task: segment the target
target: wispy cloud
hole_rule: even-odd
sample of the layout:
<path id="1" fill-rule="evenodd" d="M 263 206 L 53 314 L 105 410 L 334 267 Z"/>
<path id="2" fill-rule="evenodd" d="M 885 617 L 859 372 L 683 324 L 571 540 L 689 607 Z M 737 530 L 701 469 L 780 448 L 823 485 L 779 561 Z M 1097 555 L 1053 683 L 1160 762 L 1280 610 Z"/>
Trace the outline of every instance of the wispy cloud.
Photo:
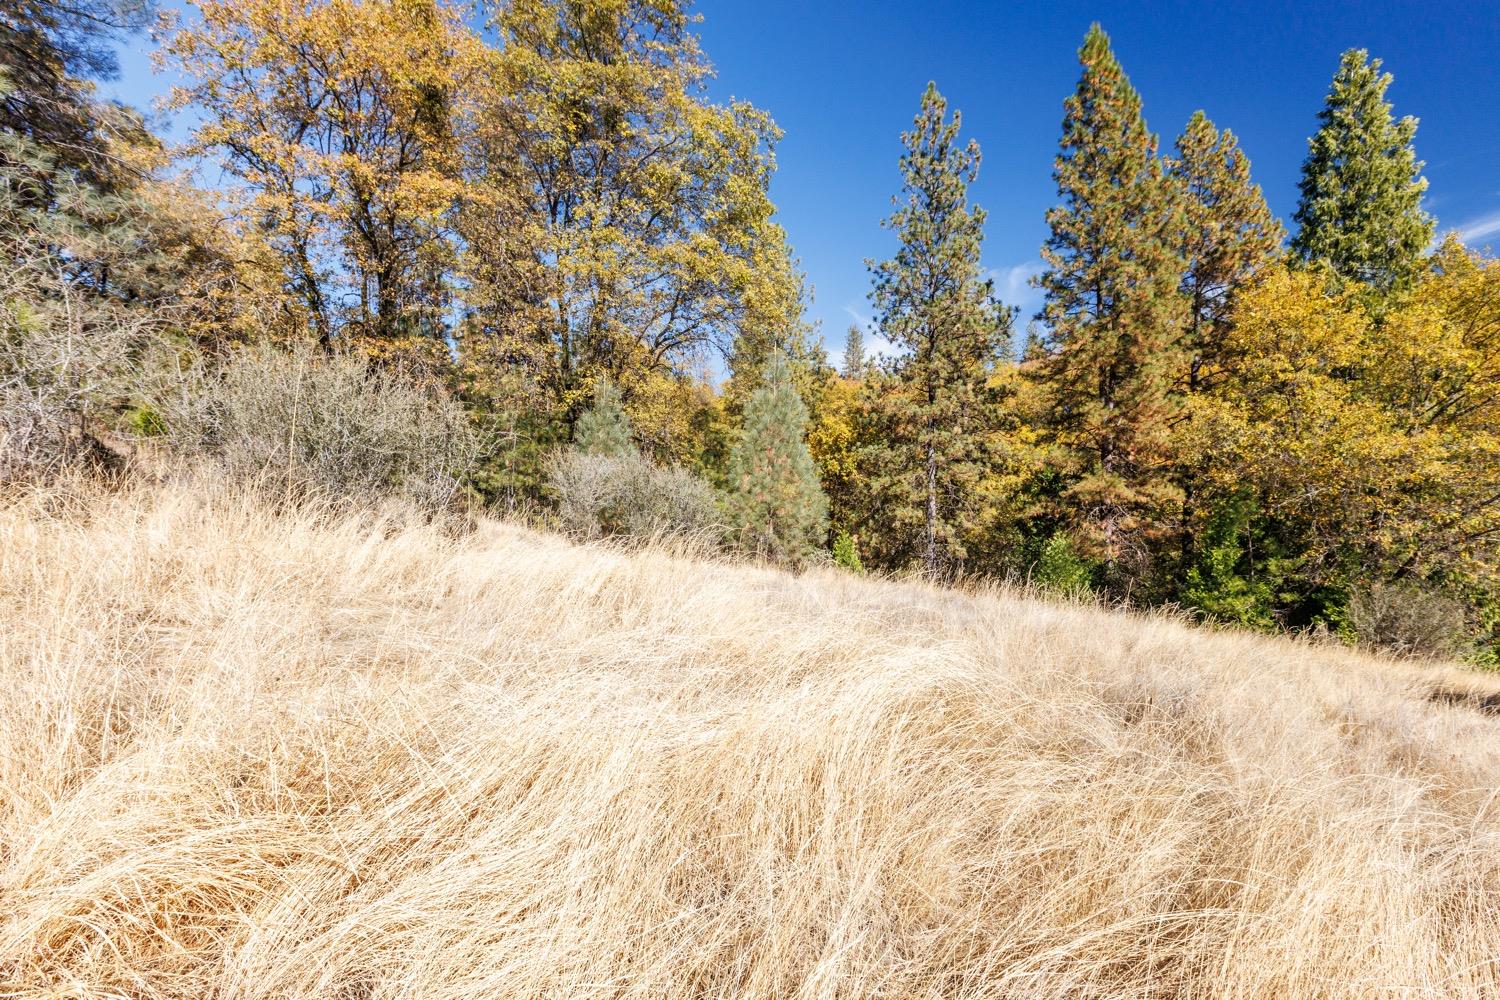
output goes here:
<path id="1" fill-rule="evenodd" d="M 876 359 L 894 356 L 897 352 L 894 346 L 879 334 L 872 318 L 854 303 L 844 305 L 843 310 L 865 334 L 864 349 L 867 359 Z M 844 338 L 841 330 L 837 336 L 824 335 L 824 346 L 831 364 L 841 369 L 844 362 Z"/>
<path id="2" fill-rule="evenodd" d="M 1456 227 L 1456 232 L 1462 241 L 1469 244 L 1500 233 L 1500 211 L 1496 211 L 1471 220 Z"/>
<path id="3" fill-rule="evenodd" d="M 1045 265 L 1039 259 L 990 270 L 990 274 L 995 283 L 997 294 L 1006 305 L 1018 308 L 1018 326 L 1023 328 L 1040 307 L 1043 297 L 1042 291 L 1032 286 L 1031 280 L 1045 270 Z"/>
<path id="4" fill-rule="evenodd" d="M 854 324 L 858 326 L 867 333 L 871 331 L 873 324 L 871 318 L 857 306 L 853 304 L 846 304 L 843 308 L 844 312 L 849 315 Z"/>

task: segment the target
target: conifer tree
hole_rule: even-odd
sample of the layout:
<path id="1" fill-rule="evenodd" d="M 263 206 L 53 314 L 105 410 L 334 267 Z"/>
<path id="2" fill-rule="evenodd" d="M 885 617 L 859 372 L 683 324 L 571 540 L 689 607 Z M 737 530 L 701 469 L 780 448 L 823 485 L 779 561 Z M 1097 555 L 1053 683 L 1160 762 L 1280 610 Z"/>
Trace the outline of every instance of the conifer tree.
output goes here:
<path id="1" fill-rule="evenodd" d="M 852 379 L 860 379 L 864 377 L 867 363 L 864 347 L 864 341 L 863 332 L 857 324 L 851 324 L 847 332 L 842 367 L 844 377 Z"/>
<path id="2" fill-rule="evenodd" d="M 809 413 L 793 382 L 791 364 L 783 352 L 776 351 L 766 364 L 762 385 L 751 394 L 745 405 L 743 434 L 731 453 L 730 493 L 727 504 L 739 545 L 749 552 L 797 566 L 808 561 L 821 546 L 827 531 L 827 504 L 805 439 Z"/>
<path id="3" fill-rule="evenodd" d="M 1190 397 L 1212 388 L 1210 372 L 1222 375 L 1231 304 L 1236 292 L 1277 257 L 1285 231 L 1268 207 L 1259 187 L 1250 180 L 1250 165 L 1232 132 L 1218 130 L 1201 110 L 1195 113 L 1176 142 L 1175 156 L 1167 162 L 1181 200 L 1179 245 L 1184 261 L 1181 289 L 1187 305 L 1187 325 L 1184 332 L 1185 366 L 1175 374 L 1176 390 Z M 1196 538 L 1200 531 L 1212 533 L 1217 512 L 1204 509 L 1199 487 L 1206 455 L 1190 407 L 1181 426 L 1177 478 L 1183 497 L 1179 544 L 1180 567 L 1190 567 L 1196 562 Z"/>
<path id="4" fill-rule="evenodd" d="M 0 138 L 0 166 L 30 166 L 38 152 L 53 161 L 51 170 L 72 173 L 72 180 L 94 191 L 110 194 L 139 181 L 138 165 L 120 157 L 120 146 L 150 141 L 143 123 L 135 112 L 97 96 L 91 81 L 116 79 L 120 70 L 114 47 L 151 24 L 156 6 L 147 0 L 75 0 L 66 4 L 33 0 L 7 0 L 0 15 Z M 45 171 L 36 185 L 22 189 L 23 201 L 32 203 L 53 193 Z"/>
<path id="5" fill-rule="evenodd" d="M 1427 185 L 1412 145 L 1418 121 L 1409 116 L 1393 121 L 1391 104 L 1384 97 L 1393 76 L 1380 72 L 1381 60 L 1370 60 L 1365 49 L 1344 52 L 1319 116 L 1320 128 L 1309 141 L 1309 154 L 1302 168 L 1301 200 L 1293 218 L 1300 228 L 1291 245 L 1304 261 L 1325 263 L 1339 277 L 1368 284 L 1379 292 L 1408 287 L 1421 271 L 1423 259 L 1434 232 L 1434 220 L 1421 209 L 1421 199 Z"/>
<path id="6" fill-rule="evenodd" d="M 1079 53 L 1083 69 L 1077 91 L 1066 100 L 1061 147 L 1054 173 L 1062 203 L 1047 213 L 1051 234 L 1042 251 L 1048 269 L 1037 279 L 1046 296 L 1042 316 L 1049 327 L 1035 372 L 1046 392 L 1046 424 L 1067 465 L 1062 505 L 1084 556 L 1103 562 L 1105 585 L 1118 589 L 1133 587 L 1146 567 L 1155 538 L 1165 530 L 1178 509 L 1172 477 L 1171 428 L 1180 408 L 1172 384 L 1183 365 L 1183 261 L 1177 248 L 1180 210 L 1141 112 L 1141 101 L 1112 52 L 1106 33 L 1095 23 Z"/>
<path id="7" fill-rule="evenodd" d="M 1219 355 L 1233 295 L 1246 281 L 1277 256 L 1285 231 L 1271 212 L 1258 185 L 1250 180 L 1250 165 L 1231 130 L 1219 131 L 1202 111 L 1196 111 L 1176 143 L 1176 154 L 1168 166 L 1181 194 L 1180 249 L 1184 264 L 1181 287 L 1188 307 L 1184 344 L 1188 352 L 1188 368 L 1179 375 L 1180 387 L 1191 393 L 1202 389 L 1205 365 L 1212 365 Z"/>
<path id="8" fill-rule="evenodd" d="M 593 406 L 579 416 L 575 430 L 575 448 L 582 453 L 625 459 L 638 457 L 638 451 L 633 441 L 630 425 L 624 410 L 619 390 L 608 379 L 601 377 L 595 381 Z"/>
<path id="9" fill-rule="evenodd" d="M 981 155 L 977 143 L 959 144 L 960 114 L 948 115 L 946 100 L 930 82 L 911 130 L 903 134 L 905 152 L 899 161 L 904 184 L 893 214 L 884 224 L 898 235 L 901 246 L 892 260 L 869 263 L 874 279 L 873 298 L 882 335 L 903 354 L 895 363 L 889 393 L 884 385 L 874 391 L 886 440 L 873 454 L 875 490 L 889 499 L 887 528 L 890 562 L 917 556 L 928 574 L 947 572 L 966 555 L 964 538 L 977 520 L 977 487 L 990 460 L 991 433 L 999 406 L 989 375 L 998 345 L 1009 330 L 1010 311 L 999 303 L 980 263 L 985 212 L 968 201 L 968 186 L 976 177 Z"/>

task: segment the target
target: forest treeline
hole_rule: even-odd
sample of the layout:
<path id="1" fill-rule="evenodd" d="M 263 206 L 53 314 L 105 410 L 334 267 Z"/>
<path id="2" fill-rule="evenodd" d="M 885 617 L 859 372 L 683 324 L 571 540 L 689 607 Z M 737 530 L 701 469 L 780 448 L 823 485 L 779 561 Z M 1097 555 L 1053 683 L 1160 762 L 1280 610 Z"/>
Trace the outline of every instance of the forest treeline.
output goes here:
<path id="1" fill-rule="evenodd" d="M 6 476 L 32 476 L 82 461 L 107 465 L 140 441 L 211 457 L 227 473 L 298 472 L 343 491 L 454 494 L 590 534 L 696 533 L 792 566 L 827 557 L 852 568 L 1009 578 L 1138 605 L 1176 604 L 1210 619 L 1263 629 L 1317 629 L 1400 652 L 1500 658 L 1500 266 L 1449 237 L 1436 243 L 1411 119 L 1393 115 L 1381 62 L 1356 49 L 1342 56 L 1310 142 L 1291 234 L 1267 207 L 1234 134 L 1198 112 L 1164 149 L 1100 27 L 1083 40 L 1077 89 L 1065 100 L 1037 317 L 1001 302 L 981 258 L 987 214 L 969 198 L 981 153 L 935 86 L 926 89 L 893 176 L 895 255 L 870 262 L 877 353 L 853 327 L 836 368 L 804 315 L 809 292 L 770 199 L 779 130 L 764 109 L 710 100 L 693 15 L 680 0 L 506 0 L 477 9 L 438 0 L 194 0 L 178 23 L 162 23 L 142 0 L 7 0 L 0 33 L 0 239 L 6 259 L 0 337 L 0 427 Z M 194 126 L 184 148 L 169 149 L 136 111 L 98 98 L 92 82 L 115 74 L 112 45 L 155 24 L 161 62 L 179 81 L 168 102 Z"/>

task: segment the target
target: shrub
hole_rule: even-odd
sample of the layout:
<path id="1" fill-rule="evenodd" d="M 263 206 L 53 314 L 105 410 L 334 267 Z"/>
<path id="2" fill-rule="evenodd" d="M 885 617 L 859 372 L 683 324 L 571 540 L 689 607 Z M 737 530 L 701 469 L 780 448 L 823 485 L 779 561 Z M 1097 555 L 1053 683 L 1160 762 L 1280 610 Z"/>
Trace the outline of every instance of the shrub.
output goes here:
<path id="1" fill-rule="evenodd" d="M 835 540 L 833 548 L 833 560 L 835 564 L 856 574 L 864 574 L 864 569 L 855 540 L 848 531 L 840 531 Z"/>
<path id="2" fill-rule="evenodd" d="M 478 452 L 477 439 L 461 406 L 437 387 L 417 384 L 355 355 L 329 354 L 304 345 L 289 351 L 260 347 L 237 351 L 213 367 L 199 362 L 152 404 L 165 418 L 170 439 L 181 452 L 206 456 L 230 475 L 336 498 L 375 498 L 397 496 L 428 506 L 449 502 Z"/>
<path id="3" fill-rule="evenodd" d="M 167 304 L 133 302 L 101 293 L 79 278 L 77 249 L 62 249 L 15 220 L 14 176 L 0 168 L 0 336 L 0 480 L 41 475 L 81 463 L 113 462 L 118 458 L 102 444 L 99 436 L 136 392 L 143 358 L 160 339 Z"/>
<path id="4" fill-rule="evenodd" d="M 1461 602 L 1447 595 L 1410 583 L 1377 583 L 1357 590 L 1351 595 L 1343 621 L 1357 644 L 1408 658 L 1448 659 L 1460 657 L 1471 644 L 1466 609 Z"/>
<path id="5" fill-rule="evenodd" d="M 1068 596 L 1079 596 L 1091 593 L 1092 567 L 1076 553 L 1070 540 L 1064 533 L 1053 534 L 1043 545 L 1031 574 L 1032 583 L 1044 590 Z"/>
<path id="6" fill-rule="evenodd" d="M 705 539 L 718 536 L 722 531 L 715 492 L 709 485 L 682 468 L 658 468 L 637 455 L 625 457 L 585 453 L 576 450 L 559 453 L 549 462 L 549 483 L 557 498 L 559 519 L 565 531 L 584 538 L 615 537 L 645 539 L 667 535 Z"/>
<path id="7" fill-rule="evenodd" d="M 1180 597 L 1183 604 L 1214 620 L 1267 630 L 1275 626 L 1273 609 L 1274 589 L 1266 577 L 1277 564 L 1276 560 L 1261 557 L 1261 579 L 1252 579 L 1242 568 L 1252 508 L 1246 499 L 1237 499 L 1220 506 L 1212 512 L 1199 539 L 1197 556 L 1182 585 Z"/>

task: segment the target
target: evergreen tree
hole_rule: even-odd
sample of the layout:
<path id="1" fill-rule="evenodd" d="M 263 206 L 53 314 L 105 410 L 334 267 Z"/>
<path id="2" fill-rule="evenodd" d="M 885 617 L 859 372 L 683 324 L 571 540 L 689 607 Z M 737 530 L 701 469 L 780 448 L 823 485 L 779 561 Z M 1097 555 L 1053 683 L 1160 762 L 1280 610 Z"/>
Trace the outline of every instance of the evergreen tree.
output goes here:
<path id="1" fill-rule="evenodd" d="M 1222 373 L 1231 304 L 1235 293 L 1277 256 L 1285 231 L 1268 207 L 1259 187 L 1250 180 L 1250 164 L 1230 130 L 1219 131 L 1202 111 L 1197 111 L 1178 140 L 1168 167 L 1181 195 L 1180 248 L 1184 261 L 1181 289 L 1186 300 L 1185 367 L 1176 373 L 1176 390 L 1191 396 L 1211 388 L 1209 373 Z M 1179 547 L 1180 566 L 1184 569 L 1194 566 L 1196 533 L 1212 531 L 1198 498 L 1204 458 L 1201 438 L 1192 428 L 1192 411 L 1190 407 L 1180 437 L 1186 447 L 1179 449 L 1178 481 L 1183 497 Z"/>
<path id="2" fill-rule="evenodd" d="M 1051 234 L 1042 251 L 1048 269 L 1037 279 L 1046 296 L 1042 316 L 1049 328 L 1034 370 L 1046 393 L 1045 423 L 1066 464 L 1061 505 L 1083 556 L 1103 562 L 1105 585 L 1120 590 L 1133 588 L 1149 564 L 1153 545 L 1177 512 L 1170 430 L 1181 405 L 1173 390 L 1174 377 L 1183 366 L 1183 261 L 1177 249 L 1180 211 L 1141 112 L 1141 101 L 1110 49 L 1108 37 L 1095 23 L 1079 52 L 1083 70 L 1077 91 L 1066 100 L 1061 147 L 1054 173 L 1062 203 L 1046 214 Z"/>
<path id="3" fill-rule="evenodd" d="M 595 381 L 593 406 L 579 417 L 576 425 L 574 443 L 577 450 L 583 453 L 618 458 L 636 458 L 639 453 L 633 441 L 630 425 L 624 410 L 619 390 L 608 379 L 601 377 Z"/>
<path id="4" fill-rule="evenodd" d="M 843 360 L 843 374 L 846 378 L 855 379 L 862 379 L 866 372 L 867 361 L 864 349 L 864 339 L 863 332 L 857 324 L 851 324 L 847 332 Z"/>
<path id="5" fill-rule="evenodd" d="M 1412 145 L 1418 121 L 1409 115 L 1395 122 L 1385 93 L 1392 75 L 1380 72 L 1381 60 L 1369 60 L 1366 50 L 1345 51 L 1319 116 L 1320 128 L 1309 141 L 1309 154 L 1302 168 L 1301 199 L 1294 218 L 1300 229 L 1291 245 L 1304 261 L 1324 263 L 1342 278 L 1364 282 L 1380 292 L 1408 287 L 1421 271 L 1424 255 L 1434 233 L 1434 220 L 1421 209 L 1421 199 L 1427 185 Z"/>
<path id="6" fill-rule="evenodd" d="M 1009 330 L 1010 312 L 997 301 L 980 262 L 985 211 L 968 203 L 968 186 L 976 177 L 981 155 L 975 142 L 959 146 L 960 114 L 947 115 L 947 103 L 932 83 L 927 86 L 912 130 L 902 135 L 906 150 L 899 163 L 904 187 L 886 227 L 896 231 L 901 245 L 893 260 L 869 264 L 874 278 L 873 300 L 883 336 L 903 352 L 892 370 L 892 384 L 871 389 L 885 436 L 884 446 L 873 452 L 875 489 L 888 499 L 888 562 L 917 557 L 929 574 L 943 573 L 966 555 L 964 539 L 977 522 L 978 484 L 991 460 L 991 433 L 1000 411 L 989 373 L 998 345 Z"/>
<path id="7" fill-rule="evenodd" d="M 1180 248 L 1184 263 L 1181 287 L 1188 304 L 1184 345 L 1188 352 L 1188 368 L 1180 374 L 1181 388 L 1192 393 L 1201 390 L 1205 366 L 1214 364 L 1219 355 L 1233 295 L 1248 279 L 1276 257 L 1285 231 L 1267 205 L 1259 186 L 1250 180 L 1250 164 L 1230 130 L 1219 131 L 1202 111 L 1197 111 L 1176 143 L 1176 154 L 1168 166 L 1182 197 Z"/>
<path id="8" fill-rule="evenodd" d="M 771 559 L 796 565 L 806 562 L 820 548 L 827 530 L 827 506 L 806 441 L 808 412 L 792 380 L 791 363 L 779 350 L 768 360 L 762 385 L 751 394 L 744 409 L 744 430 L 731 455 L 729 511 L 740 545 L 746 550 Z"/>
<path id="9" fill-rule="evenodd" d="M 138 115 L 126 107 L 96 98 L 91 81 L 116 79 L 119 69 L 113 46 L 151 24 L 155 6 L 146 0 L 78 0 L 65 4 L 36 0 L 7 0 L 0 15 L 0 133 L 23 141 L 0 146 L 0 164 L 24 165 L 40 151 L 52 160 L 53 169 L 73 173 L 79 183 L 107 193 L 139 180 L 131 164 L 121 162 L 118 146 L 141 143 L 148 135 Z M 44 178 L 38 193 L 50 193 L 50 185 Z"/>

